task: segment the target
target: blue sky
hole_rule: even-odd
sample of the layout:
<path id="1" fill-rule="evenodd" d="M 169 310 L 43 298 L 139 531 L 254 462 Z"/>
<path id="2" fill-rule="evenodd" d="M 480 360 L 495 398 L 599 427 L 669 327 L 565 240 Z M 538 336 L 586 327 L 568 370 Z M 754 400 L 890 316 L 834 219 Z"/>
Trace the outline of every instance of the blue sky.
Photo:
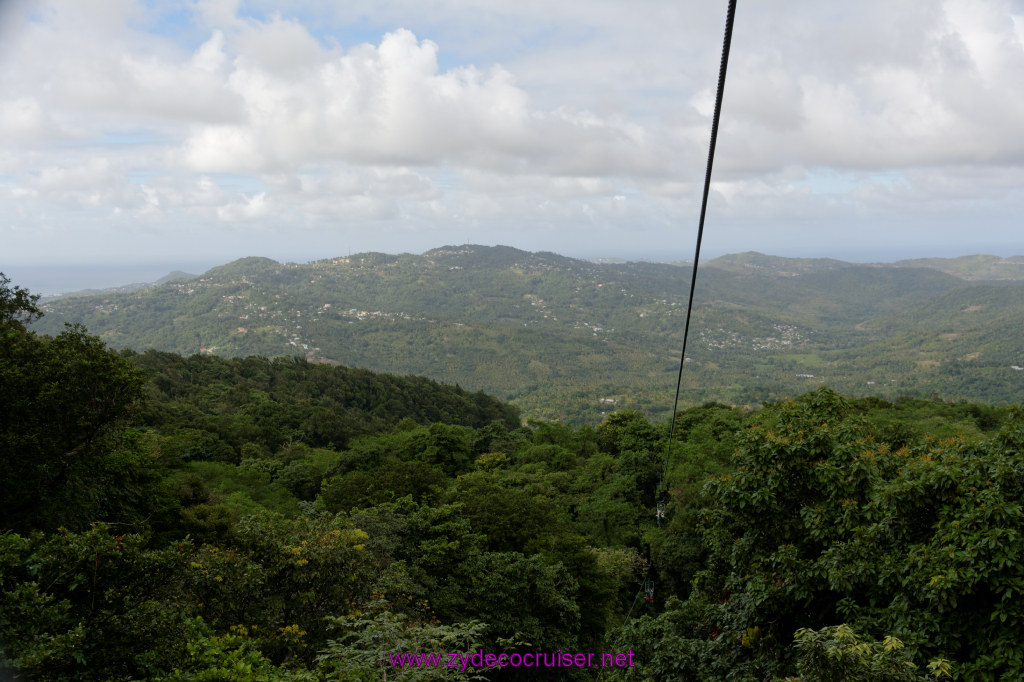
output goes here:
<path id="1" fill-rule="evenodd" d="M 612 256 L 669 260 L 691 257 L 726 3 L 598 0 L 474 0 L 317 2 L 106 0 L 13 0 L 0 6 L 0 271 L 91 268 L 128 273 L 180 263 L 184 269 L 253 255 L 300 262 L 355 251 L 415 252 L 451 243 L 503 244 L 582 257 Z M 836 7 L 812 0 L 748 1 L 739 4 L 705 243 L 707 256 L 743 251 L 875 261 L 921 256 L 1024 253 L 1020 216 L 1024 207 L 1024 94 L 1024 2 L 1016 0 L 865 1 Z"/>

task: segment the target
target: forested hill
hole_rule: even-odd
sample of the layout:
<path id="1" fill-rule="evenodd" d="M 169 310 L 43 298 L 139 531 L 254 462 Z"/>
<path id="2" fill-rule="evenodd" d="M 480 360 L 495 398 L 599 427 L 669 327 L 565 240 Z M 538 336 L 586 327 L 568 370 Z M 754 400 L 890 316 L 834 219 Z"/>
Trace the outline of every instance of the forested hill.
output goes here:
<path id="1" fill-rule="evenodd" d="M 459 388 L 288 359 L 236 358 L 111 350 L 79 326 L 51 336 L 34 333 L 35 299 L 0 276 L 0 670 L 41 682 L 285 681 L 441 679 L 522 682 L 528 680 L 865 680 L 896 681 L 1024 679 L 1020 633 L 1024 625 L 1024 468 L 1024 412 L 1021 408 L 914 399 L 847 398 L 825 387 L 751 411 L 714 403 L 683 409 L 671 427 L 633 410 L 614 410 L 596 426 L 518 420 L 515 410 Z M 447 668 L 452 652 L 506 656 Z M 963 306 L 958 289 L 949 289 L 939 307 Z M 616 662 L 591 661 L 588 653 L 613 652 Z"/>
<path id="2" fill-rule="evenodd" d="M 441 385 L 420 376 L 401 377 L 348 368 L 307 363 L 304 359 L 255 357 L 228 359 L 198 355 L 187 357 L 151 350 L 142 354 L 124 353 L 148 378 L 146 389 L 150 399 L 139 410 L 141 422 L 158 429 L 184 422 L 205 433 L 198 443 L 187 442 L 183 447 L 206 449 L 205 458 L 233 461 L 246 443 L 256 441 L 272 452 L 291 442 L 302 442 L 315 447 L 344 447 L 353 438 L 392 430 L 402 424 L 426 424 L 441 423 L 480 428 L 499 422 L 509 429 L 520 426 L 519 410 L 482 393 L 471 394 L 456 386 Z"/>
<path id="3" fill-rule="evenodd" d="M 970 280 L 1009 281 L 1024 281 L 1024 256 L 1015 256 L 1011 258 L 1000 258 L 995 256 L 975 255 L 949 259 L 937 258 L 915 259 L 900 261 L 894 265 L 900 266 L 915 267 L 929 267 Z"/>
<path id="4" fill-rule="evenodd" d="M 528 417 L 563 417 L 596 423 L 606 411 L 632 406 L 659 417 L 671 402 L 691 271 L 687 266 L 651 263 L 596 263 L 509 247 L 447 246 L 420 255 L 368 253 L 298 264 L 248 257 L 199 275 L 137 290 L 47 300 L 38 330 L 57 334 L 65 321 L 81 322 L 113 347 L 233 356 L 303 356 L 313 360 L 400 374 L 418 374 L 515 402 Z M 982 257 L 865 266 L 827 259 L 790 259 L 746 252 L 709 261 L 700 272 L 682 399 L 690 405 L 712 399 L 734 404 L 749 404 L 796 394 L 824 383 L 854 395 L 916 395 L 1008 403 L 1024 394 L 1024 344 L 1016 329 L 1024 328 L 1024 287 L 1016 259 Z"/>

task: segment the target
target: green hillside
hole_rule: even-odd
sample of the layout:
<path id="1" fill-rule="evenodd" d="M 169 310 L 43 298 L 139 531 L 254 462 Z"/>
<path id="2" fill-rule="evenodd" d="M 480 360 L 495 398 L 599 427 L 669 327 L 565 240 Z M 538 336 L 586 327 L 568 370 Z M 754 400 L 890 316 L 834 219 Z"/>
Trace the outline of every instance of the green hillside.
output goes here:
<path id="1" fill-rule="evenodd" d="M 416 374 L 512 400 L 528 416 L 596 422 L 610 409 L 634 407 L 652 416 L 665 415 L 674 388 L 690 275 L 689 267 L 654 263 L 597 264 L 546 253 L 527 253 L 509 247 L 440 247 L 423 255 L 370 253 L 298 264 L 249 257 L 213 269 L 199 277 L 133 291 L 47 300 L 40 330 L 55 334 L 64 321 L 81 322 L 115 348 L 156 349 L 184 354 L 290 356 L 399 374 Z M 712 400 L 741 405 L 797 394 L 824 381 L 853 395 L 942 395 L 958 399 L 1011 402 L 1024 394 L 1024 374 L 1011 367 L 1024 365 L 1024 343 L 1012 327 L 1024 328 L 1022 284 L 1008 281 L 1000 287 L 970 282 L 932 267 L 858 265 L 823 259 L 786 259 L 758 254 L 740 254 L 710 261 L 700 270 L 683 398 L 687 405 Z M 989 297 L 989 306 L 964 317 L 965 329 L 950 327 L 949 306 L 973 296 Z M 956 379 L 935 369 L 966 361 Z"/>
<path id="2" fill-rule="evenodd" d="M 1002 280 L 1017 281 L 1024 281 L 1024 256 L 1020 255 L 1007 258 L 988 255 L 972 255 L 955 258 L 935 258 L 913 259 L 901 261 L 894 265 L 900 266 L 933 268 L 968 280 L 983 280 L 998 281 Z"/>

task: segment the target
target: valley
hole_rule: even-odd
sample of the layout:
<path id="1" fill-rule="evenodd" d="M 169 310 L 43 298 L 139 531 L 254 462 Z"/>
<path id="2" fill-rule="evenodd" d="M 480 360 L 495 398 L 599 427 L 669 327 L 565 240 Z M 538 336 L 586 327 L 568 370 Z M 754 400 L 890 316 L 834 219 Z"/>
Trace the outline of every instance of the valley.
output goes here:
<path id="1" fill-rule="evenodd" d="M 298 264 L 248 257 L 190 277 L 139 289 L 46 299 L 39 331 L 57 334 L 65 322 L 82 323 L 114 348 L 154 349 L 185 354 L 299 356 L 315 363 L 337 364 L 403 375 L 420 375 L 513 402 L 528 417 L 597 424 L 610 407 L 639 409 L 653 419 L 664 418 L 670 409 L 681 344 L 690 274 L 689 266 L 640 262 L 598 263 L 504 247 L 463 246 L 438 248 L 421 255 L 368 253 Z M 1024 394 L 1024 353 L 1024 281 L 1016 260 L 991 257 L 862 265 L 827 259 L 791 259 L 748 253 L 712 259 L 700 267 L 681 401 L 688 406 L 712 400 L 735 405 L 752 405 L 794 395 L 826 384 L 848 394 L 892 399 L 901 395 L 1008 404 Z M 1005 279 L 986 280 L 996 271 Z"/>

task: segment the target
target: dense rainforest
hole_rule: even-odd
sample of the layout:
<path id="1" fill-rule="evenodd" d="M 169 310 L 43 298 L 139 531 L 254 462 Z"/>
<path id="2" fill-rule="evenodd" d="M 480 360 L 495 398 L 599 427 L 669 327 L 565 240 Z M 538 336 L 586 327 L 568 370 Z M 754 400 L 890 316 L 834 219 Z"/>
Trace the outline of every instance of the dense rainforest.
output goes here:
<path id="1" fill-rule="evenodd" d="M 32 330 L 40 312 L 37 299 L 0 276 L 0 665 L 10 678 L 30 680 L 779 680 L 1024 679 L 1024 412 L 1019 408 L 913 398 L 845 397 L 825 387 L 749 411 L 712 402 L 686 408 L 671 422 L 653 422 L 639 410 L 614 410 L 595 426 L 521 419 L 516 407 L 454 386 L 289 358 L 232 358 L 111 349 L 79 325 L 46 336 Z M 501 667 L 446 656 L 475 652 L 507 654 Z M 400 657 L 445 652 L 441 665 Z M 577 666 L 575 655 L 595 654 L 595 664 Z"/>

